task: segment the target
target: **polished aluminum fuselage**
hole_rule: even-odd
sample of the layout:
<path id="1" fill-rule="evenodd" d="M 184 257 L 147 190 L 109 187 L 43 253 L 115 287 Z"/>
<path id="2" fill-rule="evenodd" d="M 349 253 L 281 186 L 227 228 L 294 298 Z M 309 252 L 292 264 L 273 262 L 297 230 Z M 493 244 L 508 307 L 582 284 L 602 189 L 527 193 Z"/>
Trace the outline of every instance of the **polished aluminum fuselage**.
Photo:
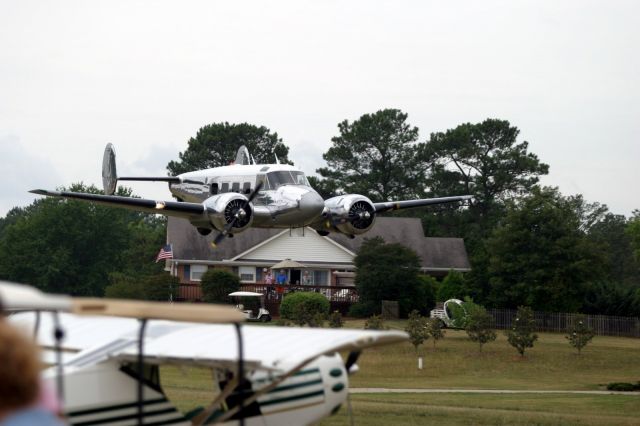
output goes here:
<path id="1" fill-rule="evenodd" d="M 321 220 L 325 205 L 322 198 L 308 183 L 301 172 L 291 165 L 271 164 L 273 165 L 233 165 L 186 173 L 179 176 L 182 182 L 169 184 L 170 191 L 177 199 L 188 202 L 201 203 L 210 198 L 219 194 L 229 192 L 236 192 L 247 196 L 256 186 L 258 181 L 263 181 L 263 186 L 252 203 L 254 215 L 253 226 L 262 227 L 293 227 L 308 226 Z M 291 183 L 275 183 L 271 177 L 273 172 L 294 174 L 300 177 L 298 181 Z"/>

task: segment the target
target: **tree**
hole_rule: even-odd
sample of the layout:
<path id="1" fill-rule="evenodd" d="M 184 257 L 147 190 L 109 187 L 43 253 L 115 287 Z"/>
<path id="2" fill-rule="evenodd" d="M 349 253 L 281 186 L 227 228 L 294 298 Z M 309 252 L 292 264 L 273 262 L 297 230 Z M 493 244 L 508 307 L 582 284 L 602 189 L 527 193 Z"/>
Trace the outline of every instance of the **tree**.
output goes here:
<path id="1" fill-rule="evenodd" d="M 445 332 L 442 327 L 443 325 L 442 321 L 437 318 L 428 318 L 427 321 L 427 331 L 428 335 L 432 338 L 433 344 L 434 349 L 435 349 L 437 341 L 445 337 Z"/>
<path id="2" fill-rule="evenodd" d="M 103 296 L 110 274 L 117 272 L 138 276 L 160 273 L 163 265 L 153 263 L 155 253 L 164 241 L 164 221 L 151 221 L 145 214 L 128 210 L 107 207 L 71 200 L 47 198 L 37 200 L 25 209 L 14 209 L 4 222 L 0 238 L 0 279 L 30 284 L 46 292 L 70 294 L 76 296 Z M 74 184 L 69 190 L 81 192 L 102 193 L 96 187 Z M 118 188 L 117 195 L 131 196 L 131 190 Z"/>
<path id="3" fill-rule="evenodd" d="M 288 157 L 289 148 L 283 143 L 276 133 L 271 133 L 269 129 L 263 126 L 258 127 L 247 123 L 231 124 L 226 122 L 206 125 L 198 130 L 196 137 L 189 139 L 187 149 L 179 154 L 179 161 L 170 161 L 166 169 L 172 176 L 191 171 L 216 167 L 227 165 L 235 159 L 237 151 L 240 146 L 245 145 L 256 162 L 266 164 L 274 163 L 276 154 L 281 162 L 289 162 Z"/>
<path id="4" fill-rule="evenodd" d="M 548 173 L 548 166 L 540 161 L 536 155 L 528 151 L 528 141 L 518 142 L 519 129 L 505 120 L 488 119 L 476 124 L 466 123 L 445 131 L 432 133 L 427 143 L 420 146 L 420 156 L 428 181 L 431 196 L 443 196 L 457 194 L 469 194 L 475 196 L 468 209 L 455 209 L 447 205 L 411 212 L 421 217 L 426 235 L 447 237 L 456 236 L 463 237 L 473 269 L 466 276 L 468 294 L 478 301 L 484 303 L 488 302 L 490 274 L 488 270 L 491 251 L 486 244 L 486 240 L 503 216 L 507 203 L 529 192 L 538 181 L 540 176 Z"/>
<path id="5" fill-rule="evenodd" d="M 577 349 L 579 355 L 582 349 L 592 340 L 595 335 L 594 330 L 588 326 L 586 318 L 584 315 L 578 314 L 574 319 L 571 327 L 568 333 L 565 337 L 573 347 Z"/>
<path id="6" fill-rule="evenodd" d="M 536 325 L 533 312 L 531 307 L 519 306 L 512 327 L 506 333 L 509 344 L 516 348 L 521 357 L 524 357 L 525 349 L 533 347 L 533 344 L 538 337 L 536 333 L 534 333 Z"/>
<path id="7" fill-rule="evenodd" d="M 212 268 L 207 270 L 201 277 L 201 285 L 204 301 L 210 303 L 232 303 L 228 295 L 229 294 L 239 290 L 240 286 L 240 281 L 237 275 L 225 270 Z"/>
<path id="8" fill-rule="evenodd" d="M 419 166 L 419 159 L 417 152 L 418 128 L 411 126 L 406 122 L 408 115 L 397 109 L 384 109 L 372 114 L 366 114 L 352 122 L 345 120 L 338 124 L 340 135 L 332 138 L 332 147 L 322 156 L 329 166 L 316 171 L 323 177 L 322 186 L 330 192 L 365 194 L 375 201 L 381 201 L 415 197 L 423 192 L 421 188 L 425 182 L 424 173 Z"/>
<path id="9" fill-rule="evenodd" d="M 364 329 L 373 330 L 383 330 L 387 328 L 384 324 L 384 320 L 382 316 L 380 315 L 372 315 L 372 316 L 368 318 L 365 322 L 364 327 Z"/>
<path id="10" fill-rule="evenodd" d="M 429 337 L 427 328 L 426 319 L 420 315 L 420 314 L 417 310 L 413 310 L 409 315 L 405 330 L 409 336 L 409 339 L 416 351 L 416 355 L 418 352 L 419 346 L 423 344 Z"/>
<path id="11" fill-rule="evenodd" d="M 586 237 L 581 227 L 581 216 L 576 212 L 574 199 L 564 197 L 554 188 L 534 188 L 531 194 L 512 206 L 501 224 L 494 231 L 487 244 L 491 254 L 488 269 L 491 287 L 490 299 L 497 307 L 531 306 L 534 310 L 555 311 L 574 311 L 580 307 L 586 284 L 601 277 L 603 260 L 598 249 Z"/>
<path id="12" fill-rule="evenodd" d="M 401 244 L 386 244 L 382 238 L 366 239 L 360 248 L 354 262 L 357 269 L 356 273 L 355 282 L 362 306 L 369 306 L 374 311 L 369 313 L 380 313 L 382 300 L 399 301 L 400 315 L 405 316 L 413 309 L 425 309 L 424 301 L 420 299 L 420 281 L 418 277 L 420 261 L 416 253 Z"/>
<path id="13" fill-rule="evenodd" d="M 450 270 L 449 272 L 442 282 L 437 293 L 437 298 L 440 303 L 450 299 L 463 299 L 466 295 L 465 280 L 463 274 L 454 270 Z"/>
<path id="14" fill-rule="evenodd" d="M 482 307 L 478 308 L 469 313 L 465 330 L 466 330 L 470 340 L 479 343 L 479 351 L 482 352 L 483 345 L 487 343 L 495 340 L 497 336 L 494 330 L 494 321 L 492 316 Z"/>
<path id="15" fill-rule="evenodd" d="M 627 234 L 631 239 L 631 243 L 633 246 L 635 251 L 634 252 L 636 259 L 640 260 L 640 210 L 634 210 L 634 216 L 629 222 L 626 229 Z"/>
<path id="16" fill-rule="evenodd" d="M 517 143 L 519 129 L 505 120 L 487 119 L 481 123 L 473 124 L 467 123 L 446 131 L 431 134 L 429 142 L 423 147 L 422 157 L 425 165 L 431 168 L 431 179 L 433 190 L 441 194 L 448 193 L 452 194 L 461 193 L 474 195 L 474 210 L 480 218 L 485 218 L 496 202 L 504 201 L 526 193 L 538 182 L 540 175 L 548 174 L 548 165 L 541 163 L 535 154 L 528 152 L 528 141 Z"/>

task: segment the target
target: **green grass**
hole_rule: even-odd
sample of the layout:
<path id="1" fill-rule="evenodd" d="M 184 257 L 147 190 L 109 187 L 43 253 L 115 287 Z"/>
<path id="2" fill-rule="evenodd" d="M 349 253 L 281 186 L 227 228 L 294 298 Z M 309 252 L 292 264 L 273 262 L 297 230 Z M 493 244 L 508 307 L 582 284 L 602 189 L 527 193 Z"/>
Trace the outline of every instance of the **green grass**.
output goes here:
<path id="1" fill-rule="evenodd" d="M 640 380 L 640 339 L 597 336 L 579 355 L 568 343 L 563 334 L 541 333 L 533 348 L 527 349 L 524 359 L 509 345 L 503 332 L 499 331 L 497 340 L 484 346 L 481 354 L 478 349 L 478 345 L 469 341 L 464 331 L 447 330 L 446 337 L 438 342 L 435 351 L 430 340 L 421 348 L 424 356 L 424 370 L 418 370 L 415 350 L 409 343 L 365 350 L 357 363 L 362 370 L 351 379 L 351 387 L 426 388 L 547 390 L 603 390 L 607 383 L 617 381 L 635 382 Z M 389 323 L 390 327 L 402 329 L 403 323 Z"/>
<path id="2" fill-rule="evenodd" d="M 453 425 L 637 425 L 640 417 L 640 396 L 600 395 L 506 395 L 466 394 L 366 394 L 368 395 L 351 395 L 352 409 L 356 425 L 419 425 L 428 424 Z M 322 421 L 321 426 L 342 425 L 349 425 L 349 419 L 345 406 L 337 414 Z"/>

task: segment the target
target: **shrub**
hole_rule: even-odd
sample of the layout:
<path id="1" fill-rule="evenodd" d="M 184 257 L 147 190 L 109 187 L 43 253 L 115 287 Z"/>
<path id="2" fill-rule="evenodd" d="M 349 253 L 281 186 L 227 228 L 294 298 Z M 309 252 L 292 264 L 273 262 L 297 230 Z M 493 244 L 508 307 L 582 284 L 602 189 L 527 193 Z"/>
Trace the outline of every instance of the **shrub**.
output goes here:
<path id="1" fill-rule="evenodd" d="M 179 285 L 179 278 L 165 273 L 153 275 L 144 278 L 142 282 L 145 300 L 160 301 L 168 301 L 170 297 L 174 301 L 178 293 Z"/>
<path id="2" fill-rule="evenodd" d="M 366 318 L 372 316 L 370 315 L 379 314 L 381 310 L 381 304 L 373 302 L 361 302 L 354 304 L 350 307 L 348 312 L 348 316 L 356 318 Z"/>
<path id="3" fill-rule="evenodd" d="M 386 328 L 384 324 L 384 319 L 379 315 L 372 315 L 371 317 L 366 320 L 364 325 L 364 329 L 377 330 L 382 330 L 386 329 Z"/>
<path id="4" fill-rule="evenodd" d="M 177 294 L 179 283 L 179 279 L 166 273 L 162 273 L 154 275 L 141 277 L 132 277 L 124 274 L 114 273 L 109 276 L 111 284 L 105 288 L 105 297 L 111 298 L 140 300 L 163 301 L 168 301 L 171 295 L 174 300 Z"/>
<path id="5" fill-rule="evenodd" d="M 539 337 L 534 333 L 535 327 L 535 321 L 533 312 L 531 307 L 519 306 L 511 329 L 506 331 L 509 344 L 516 348 L 519 354 L 523 357 L 526 348 L 533 347 L 533 343 Z"/>
<path id="6" fill-rule="evenodd" d="M 217 269 L 210 269 L 204 273 L 201 279 L 201 285 L 204 301 L 210 303 L 232 303 L 232 300 L 228 296 L 228 294 L 239 290 L 240 286 L 239 276 L 225 270 Z"/>
<path id="7" fill-rule="evenodd" d="M 493 318 L 482 306 L 476 305 L 478 308 L 471 311 L 467 316 L 466 327 L 465 329 L 471 341 L 478 342 L 480 352 L 482 352 L 482 348 L 484 344 L 495 340 L 497 336 L 493 328 L 494 326 L 494 322 Z"/>
<path id="8" fill-rule="evenodd" d="M 578 354 L 580 354 L 582 349 L 592 340 L 595 335 L 594 330 L 587 325 L 586 316 L 579 314 L 575 318 L 571 327 L 568 334 L 564 337 L 568 339 L 570 344 L 578 350 Z"/>
<path id="9" fill-rule="evenodd" d="M 329 320 L 329 327 L 332 328 L 341 328 L 344 326 L 344 322 L 342 316 L 342 315 L 339 311 L 335 311 L 330 315 Z"/>
<path id="10" fill-rule="evenodd" d="M 435 350 L 437 340 L 439 340 L 445 337 L 445 332 L 442 327 L 443 324 L 441 320 L 437 318 L 429 318 L 426 323 L 427 325 L 427 332 L 429 336 L 433 339 L 433 345 Z"/>
<path id="11" fill-rule="evenodd" d="M 307 324 L 311 325 L 315 323 L 316 315 L 319 314 L 326 316 L 330 308 L 330 302 L 321 294 L 313 292 L 297 292 L 286 295 L 283 300 L 280 307 L 280 314 L 282 318 L 290 320 L 301 326 Z"/>
<path id="12" fill-rule="evenodd" d="M 607 386 L 607 390 L 616 391 L 622 391 L 627 392 L 636 391 L 640 391 L 640 382 L 636 383 L 636 384 L 624 382 L 612 382 L 614 383 L 609 383 Z"/>

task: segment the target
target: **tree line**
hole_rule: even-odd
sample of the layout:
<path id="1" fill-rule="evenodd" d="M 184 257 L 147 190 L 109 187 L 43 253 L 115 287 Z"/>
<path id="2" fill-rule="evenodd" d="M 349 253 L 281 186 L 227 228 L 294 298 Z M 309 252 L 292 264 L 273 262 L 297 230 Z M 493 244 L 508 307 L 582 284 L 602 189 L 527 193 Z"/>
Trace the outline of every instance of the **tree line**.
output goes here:
<path id="1" fill-rule="evenodd" d="M 514 308 L 523 304 L 538 310 L 581 311 L 586 313 L 640 315 L 640 210 L 629 218 L 610 212 L 606 205 L 585 200 L 581 195 L 564 195 L 556 188 L 539 186 L 539 178 L 550 170 L 529 148 L 528 142 L 519 140 L 519 130 L 506 120 L 488 119 L 478 123 L 464 123 L 452 129 L 433 133 L 421 141 L 419 129 L 409 123 L 407 114 L 397 109 L 385 109 L 338 123 L 337 132 L 323 158 L 326 162 L 309 181 L 325 197 L 346 193 L 363 193 L 375 201 L 469 194 L 475 198 L 465 207 L 447 206 L 402 211 L 391 214 L 421 218 L 427 236 L 464 238 L 473 271 L 444 283 L 410 286 L 409 293 L 398 296 L 410 313 L 412 300 L 436 300 L 440 292 L 470 297 L 488 307 Z M 0 279 L 29 283 L 48 291 L 84 295 L 102 296 L 109 285 L 126 286 L 125 279 L 148 277 L 162 273 L 162 265 L 152 262 L 166 235 L 165 219 L 125 210 L 60 199 L 39 199 L 27 207 L 16 207 L 0 220 Z M 222 122 L 202 126 L 175 160 L 168 163 L 167 172 L 172 175 L 192 170 L 229 164 L 240 145 L 246 145 L 257 162 L 273 163 L 275 157 L 289 164 L 288 148 L 278 134 L 263 126 Z M 96 187 L 77 184 L 68 189 L 99 192 Z M 131 189 L 119 188 L 120 195 L 131 195 Z"/>

